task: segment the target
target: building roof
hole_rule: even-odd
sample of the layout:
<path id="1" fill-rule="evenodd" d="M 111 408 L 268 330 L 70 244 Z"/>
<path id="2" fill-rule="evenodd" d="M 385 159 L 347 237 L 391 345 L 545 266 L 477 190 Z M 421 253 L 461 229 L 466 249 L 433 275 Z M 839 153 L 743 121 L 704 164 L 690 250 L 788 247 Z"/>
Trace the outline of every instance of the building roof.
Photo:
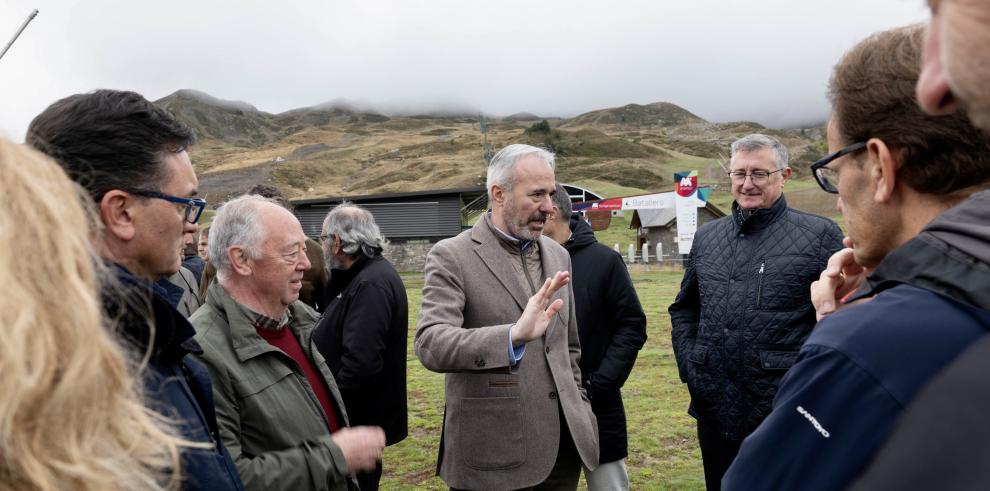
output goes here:
<path id="1" fill-rule="evenodd" d="M 386 193 L 368 195 L 352 196 L 329 197 L 298 200 L 292 200 L 291 205 L 296 206 L 314 205 L 321 204 L 338 203 L 345 200 L 352 201 L 361 201 L 385 199 L 404 198 L 430 196 L 437 196 L 457 194 L 463 194 L 486 193 L 486 187 L 467 187 L 465 188 L 439 189 L 410 192 Z"/>
<path id="2" fill-rule="evenodd" d="M 629 224 L 629 228 L 640 228 L 669 227 L 676 223 L 676 209 L 670 208 L 662 209 L 640 209 L 632 210 L 633 214 Z M 709 201 L 704 207 L 698 208 L 699 211 L 704 210 L 716 217 L 723 217 L 727 215 L 719 208 Z"/>
<path id="3" fill-rule="evenodd" d="M 634 214 L 638 214 L 640 221 L 640 226 L 645 228 L 654 227 L 662 227 L 670 225 L 676 218 L 676 209 L 670 208 L 665 208 L 661 209 L 644 209 L 634 210 Z"/>

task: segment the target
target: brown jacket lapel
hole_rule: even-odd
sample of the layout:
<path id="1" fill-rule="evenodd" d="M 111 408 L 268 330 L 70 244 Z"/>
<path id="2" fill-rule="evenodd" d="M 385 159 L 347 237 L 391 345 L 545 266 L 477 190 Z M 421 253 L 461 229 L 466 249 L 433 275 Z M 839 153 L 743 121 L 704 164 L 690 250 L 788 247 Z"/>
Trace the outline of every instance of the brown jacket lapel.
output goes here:
<path id="1" fill-rule="evenodd" d="M 511 264 L 506 259 L 506 253 L 493 231 L 487 215 L 477 222 L 472 231 L 472 239 L 478 244 L 475 248 L 475 252 L 486 266 L 511 295 L 518 305 L 520 310 L 524 310 L 529 299 L 518 275 Z"/>

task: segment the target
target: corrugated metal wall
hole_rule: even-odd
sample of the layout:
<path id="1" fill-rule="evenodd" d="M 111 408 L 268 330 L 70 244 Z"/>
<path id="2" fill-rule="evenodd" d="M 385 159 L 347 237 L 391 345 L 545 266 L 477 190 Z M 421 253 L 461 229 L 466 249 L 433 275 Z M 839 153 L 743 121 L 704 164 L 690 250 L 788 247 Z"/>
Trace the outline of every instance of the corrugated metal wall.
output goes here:
<path id="1" fill-rule="evenodd" d="M 410 239 L 448 237 L 456 235 L 461 232 L 460 196 L 456 194 L 441 196 L 423 196 L 377 200 L 372 199 L 354 202 L 370 211 L 374 216 L 377 224 L 387 239 Z M 300 221 L 304 231 L 307 235 L 314 238 L 320 235 L 323 221 L 327 213 L 336 203 L 299 205 L 293 211 Z"/>

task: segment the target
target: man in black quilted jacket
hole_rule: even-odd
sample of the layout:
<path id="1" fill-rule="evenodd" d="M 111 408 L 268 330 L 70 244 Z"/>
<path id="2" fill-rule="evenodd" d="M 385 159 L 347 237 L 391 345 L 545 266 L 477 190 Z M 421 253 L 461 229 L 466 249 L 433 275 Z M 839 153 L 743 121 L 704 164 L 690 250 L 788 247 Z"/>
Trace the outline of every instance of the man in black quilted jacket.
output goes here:
<path id="1" fill-rule="evenodd" d="M 791 174 L 786 149 L 776 138 L 754 133 L 732 143 L 730 177 L 734 199 L 731 215 L 706 224 L 697 231 L 679 294 L 669 309 L 672 323 L 672 342 L 681 378 L 687 384 L 692 398 L 689 413 L 698 420 L 698 432 L 707 489 L 719 490 L 721 478 L 737 454 L 742 440 L 758 426 L 768 413 L 781 378 L 795 360 L 816 319 L 809 292 L 810 284 L 817 279 L 832 254 L 842 248 L 842 231 L 830 219 L 788 208 L 782 189 Z"/>

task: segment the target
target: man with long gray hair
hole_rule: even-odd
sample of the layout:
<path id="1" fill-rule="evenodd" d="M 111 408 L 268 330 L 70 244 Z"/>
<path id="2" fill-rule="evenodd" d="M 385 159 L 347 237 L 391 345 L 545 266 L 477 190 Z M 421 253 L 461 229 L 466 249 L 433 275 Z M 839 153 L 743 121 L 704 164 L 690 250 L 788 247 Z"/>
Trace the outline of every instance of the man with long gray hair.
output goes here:
<path id="1" fill-rule="evenodd" d="M 692 398 L 688 412 L 698 420 L 698 432 L 707 489 L 720 489 L 720 481 L 739 450 L 741 442 L 768 414 L 782 376 L 793 363 L 816 321 L 808 287 L 825 267 L 830 255 L 842 248 L 842 232 L 832 220 L 789 208 L 783 194 L 783 186 L 791 174 L 784 145 L 772 137 L 754 133 L 732 143 L 729 177 L 734 198 L 731 215 L 708 223 L 697 231 L 678 296 L 669 308 L 672 324 L 672 341 L 681 379 L 687 384 Z"/>
<path id="2" fill-rule="evenodd" d="M 408 303 L 404 285 L 395 268 L 381 255 L 387 244 L 370 212 L 346 201 L 327 213 L 320 238 L 325 261 L 331 268 L 330 281 L 330 303 L 313 331 L 312 341 L 326 359 L 335 379 L 352 424 L 379 426 L 385 431 L 386 445 L 398 443 L 407 437 L 406 365 L 408 329 Z M 373 472 L 356 475 L 362 491 L 377 490 L 382 471 L 380 460 Z"/>

